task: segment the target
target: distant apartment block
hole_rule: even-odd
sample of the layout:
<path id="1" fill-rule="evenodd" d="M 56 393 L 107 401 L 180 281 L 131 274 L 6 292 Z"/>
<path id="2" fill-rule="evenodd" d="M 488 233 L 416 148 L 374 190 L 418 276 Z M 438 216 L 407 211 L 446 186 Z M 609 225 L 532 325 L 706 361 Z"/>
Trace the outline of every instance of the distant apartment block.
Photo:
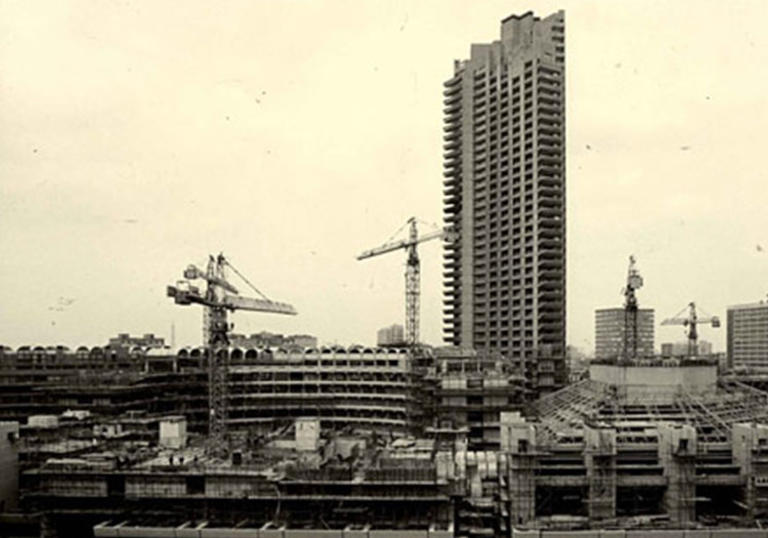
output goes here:
<path id="1" fill-rule="evenodd" d="M 395 324 L 388 327 L 383 328 L 377 331 L 377 346 L 403 346 L 406 344 L 403 325 Z"/>
<path id="2" fill-rule="evenodd" d="M 472 44 L 469 59 L 455 62 L 454 75 L 444 83 L 444 224 L 459 230 L 459 239 L 447 245 L 444 256 L 444 339 L 447 344 L 501 353 L 522 369 L 533 392 L 545 392 L 565 384 L 565 280 L 565 83 L 564 12 L 560 11 L 541 19 L 530 12 L 502 20 L 500 39 L 487 44 Z M 548 376 L 540 376 L 542 362 L 550 362 Z"/>
<path id="3" fill-rule="evenodd" d="M 727 311 L 727 354 L 729 366 L 737 368 L 768 368 L 768 302 L 761 301 L 757 303 L 738 305 L 729 307 Z"/>
<path id="4" fill-rule="evenodd" d="M 165 347 L 165 341 L 163 337 L 156 336 L 152 333 L 148 333 L 142 336 L 132 336 L 127 333 L 122 333 L 109 339 L 108 344 L 110 347 L 137 348 L 135 347 L 161 349 Z"/>
<path id="5" fill-rule="evenodd" d="M 257 347 L 261 348 L 272 347 L 311 348 L 317 347 L 318 342 L 316 337 L 309 335 L 300 334 L 294 335 L 287 335 L 272 333 L 265 331 L 248 336 L 240 334 L 230 334 L 230 344 L 234 347 Z"/>
<path id="6" fill-rule="evenodd" d="M 676 358 L 688 356 L 688 341 L 683 342 L 665 343 L 661 343 L 661 356 L 664 358 Z M 713 346 L 709 341 L 697 340 L 697 356 L 707 356 L 713 354 Z"/>
<path id="7" fill-rule="evenodd" d="M 625 330 L 625 308 L 606 308 L 595 310 L 595 359 L 611 359 L 619 357 L 623 353 Z M 640 308 L 638 312 L 637 357 L 652 357 L 654 353 L 654 309 Z"/>

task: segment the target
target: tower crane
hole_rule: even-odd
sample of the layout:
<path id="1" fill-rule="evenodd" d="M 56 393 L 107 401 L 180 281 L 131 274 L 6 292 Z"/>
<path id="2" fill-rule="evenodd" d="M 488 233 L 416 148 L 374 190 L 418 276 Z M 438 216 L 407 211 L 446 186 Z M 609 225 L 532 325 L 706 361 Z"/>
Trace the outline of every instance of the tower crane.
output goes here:
<path id="1" fill-rule="evenodd" d="M 671 318 L 666 319 L 660 324 L 664 326 L 669 325 L 681 325 L 688 328 L 687 334 L 688 342 L 688 359 L 695 359 L 698 354 L 698 348 L 697 343 L 698 335 L 697 326 L 701 324 L 710 324 L 714 329 L 720 327 L 720 319 L 716 316 L 700 316 L 697 312 L 695 302 L 690 302 L 687 307 Z M 689 314 L 685 317 L 682 316 L 687 309 Z"/>
<path id="2" fill-rule="evenodd" d="M 632 254 L 629 258 L 629 264 L 626 285 L 622 291 L 625 297 L 624 310 L 624 323 L 623 346 L 622 352 L 625 359 L 633 359 L 637 358 L 638 337 L 638 304 L 635 292 L 643 286 L 643 280 L 636 267 L 636 260 Z"/>
<path id="3" fill-rule="evenodd" d="M 356 259 L 361 260 L 401 249 L 406 249 L 405 295 L 406 313 L 406 328 L 405 332 L 406 342 L 409 346 L 414 347 L 418 344 L 419 336 L 419 310 L 420 288 L 420 262 L 417 249 L 418 244 L 431 240 L 440 238 L 451 242 L 456 240 L 456 232 L 451 228 L 443 228 L 418 236 L 417 221 L 415 217 L 410 217 L 406 223 L 409 227 L 408 239 L 387 242 L 381 246 L 362 252 Z"/>
<path id="4" fill-rule="evenodd" d="M 167 286 L 167 296 L 173 298 L 176 304 L 184 305 L 199 304 L 204 306 L 203 335 L 203 343 L 208 352 L 209 380 L 209 453 L 218 454 L 225 452 L 228 445 L 227 425 L 228 409 L 228 384 L 229 356 L 225 348 L 229 346 L 229 331 L 231 327 L 227 320 L 228 312 L 239 310 L 291 315 L 295 315 L 296 311 L 292 305 L 270 300 L 249 282 L 223 255 L 216 256 L 210 255 L 205 272 L 194 265 L 189 265 L 183 272 L 184 279 L 177 281 L 176 286 Z M 262 298 L 254 298 L 239 295 L 238 289 L 226 279 L 225 268 L 231 269 Z M 206 282 L 206 288 L 203 292 L 191 282 L 199 278 Z"/>

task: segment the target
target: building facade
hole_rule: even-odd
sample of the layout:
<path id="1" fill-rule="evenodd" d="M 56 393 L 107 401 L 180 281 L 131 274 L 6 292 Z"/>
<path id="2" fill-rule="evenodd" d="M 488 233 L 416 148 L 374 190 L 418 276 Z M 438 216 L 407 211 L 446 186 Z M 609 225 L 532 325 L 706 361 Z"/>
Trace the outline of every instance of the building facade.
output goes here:
<path id="1" fill-rule="evenodd" d="M 264 331 L 247 336 L 242 334 L 230 334 L 230 344 L 239 347 L 279 347 L 302 348 L 308 348 L 317 347 L 318 343 L 317 338 L 313 336 L 304 334 L 290 335 L 285 335 Z"/>
<path id="2" fill-rule="evenodd" d="M 607 308 L 595 310 L 595 359 L 613 359 L 619 357 L 623 351 L 625 328 L 625 308 Z M 652 357 L 654 353 L 654 310 L 640 308 L 638 313 L 637 357 Z"/>
<path id="3" fill-rule="evenodd" d="M 661 351 L 661 356 L 664 358 L 674 358 L 687 356 L 689 351 L 688 348 L 689 345 L 687 341 L 684 342 L 662 343 L 660 347 Z M 697 340 L 697 356 L 708 356 L 713 354 L 713 346 L 709 341 Z"/>
<path id="4" fill-rule="evenodd" d="M 727 354 L 729 366 L 740 368 L 768 368 L 768 302 L 762 301 L 756 303 L 732 306 L 727 309 Z"/>
<path id="5" fill-rule="evenodd" d="M 397 324 L 396 324 L 383 328 L 377 331 L 377 345 L 382 346 L 404 346 L 406 343 L 404 331 L 404 326 Z"/>
<path id="6" fill-rule="evenodd" d="M 541 20 L 530 12 L 520 16 L 513 15 L 501 21 L 501 39 L 488 44 L 472 44 L 470 59 L 455 62 L 454 75 L 444 85 L 444 223 L 459 231 L 459 239 L 447 245 L 444 257 L 444 339 L 447 344 L 499 352 L 521 367 L 533 390 L 549 390 L 565 383 L 565 114 L 564 13 L 560 11 Z M 536 381 L 541 360 L 554 361 L 554 387 L 540 387 Z"/>
<path id="7" fill-rule="evenodd" d="M 142 336 L 132 336 L 127 333 L 120 333 L 115 337 L 109 338 L 108 345 L 115 348 L 122 347 L 132 349 L 136 347 L 161 349 L 166 347 L 164 338 L 157 336 L 152 333 L 148 333 Z"/>

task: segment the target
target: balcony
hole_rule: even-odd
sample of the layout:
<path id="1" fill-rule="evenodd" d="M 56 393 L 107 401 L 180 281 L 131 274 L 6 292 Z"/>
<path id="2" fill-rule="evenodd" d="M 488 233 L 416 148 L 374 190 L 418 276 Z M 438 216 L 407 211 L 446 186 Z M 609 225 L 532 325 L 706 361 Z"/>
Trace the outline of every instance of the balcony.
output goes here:
<path id="1" fill-rule="evenodd" d="M 557 256 L 563 256 L 563 251 L 562 249 L 563 245 L 562 240 L 559 232 L 555 230 L 546 230 L 546 233 L 542 236 L 540 233 L 538 243 L 540 247 L 557 247 Z"/>
<path id="2" fill-rule="evenodd" d="M 460 182 L 450 182 L 450 184 L 445 184 L 448 182 L 444 182 L 444 186 L 443 193 L 445 195 L 455 195 L 460 194 L 461 190 Z"/>
<path id="3" fill-rule="evenodd" d="M 541 168 L 538 180 L 539 185 L 546 186 L 558 186 L 562 183 L 559 175 L 554 175 L 548 172 L 545 173 L 543 168 Z M 550 168 L 546 170 L 552 170 Z"/>
<path id="4" fill-rule="evenodd" d="M 454 147 L 455 148 L 450 150 L 443 153 L 443 157 L 445 161 L 447 161 L 457 159 L 460 157 L 460 150 L 456 144 Z"/>
<path id="5" fill-rule="evenodd" d="M 561 134 L 560 130 L 549 130 L 549 132 L 543 132 L 539 130 L 537 141 L 541 146 L 555 146 L 559 148 L 561 147 Z"/>
<path id="6" fill-rule="evenodd" d="M 453 130 L 443 136 L 444 143 L 445 142 L 458 141 L 460 144 L 461 136 L 461 131 L 459 130 Z"/>
<path id="7" fill-rule="evenodd" d="M 555 127 L 548 125 L 540 125 L 538 131 L 543 137 L 549 136 L 554 137 L 561 135 L 561 127 Z"/>
<path id="8" fill-rule="evenodd" d="M 538 199 L 539 206 L 543 208 L 553 208 L 560 212 L 562 208 L 562 198 L 560 197 L 540 196 Z"/>
<path id="9" fill-rule="evenodd" d="M 444 167 L 450 167 L 459 166 L 461 163 L 461 152 L 456 152 L 452 156 L 444 159 Z"/>
<path id="10" fill-rule="evenodd" d="M 554 221 L 546 220 L 542 220 L 538 222 L 539 226 L 539 235 L 542 239 L 547 238 L 560 237 L 562 233 L 563 229 L 562 221 L 560 220 Z"/>
<path id="11" fill-rule="evenodd" d="M 564 304 L 560 301 L 548 301 L 539 305 L 539 320 L 549 319 L 552 320 L 557 320 L 561 317 Z M 551 314 L 556 312 L 557 316 L 556 318 L 545 318 L 543 314 Z"/>
<path id="12" fill-rule="evenodd" d="M 540 301 L 554 301 L 562 303 L 563 295 L 562 291 L 556 290 L 540 290 L 537 296 Z"/>
<path id="13" fill-rule="evenodd" d="M 458 102 L 460 103 L 462 94 L 458 87 L 457 89 L 443 92 L 444 98 L 443 102 L 444 106 L 448 106 L 454 104 Z"/>
<path id="14" fill-rule="evenodd" d="M 542 205 L 539 209 L 539 215 L 544 218 L 552 218 L 560 216 L 562 212 L 561 208 L 557 207 L 547 206 Z"/>
<path id="15" fill-rule="evenodd" d="M 443 124 L 444 122 L 444 131 L 455 126 L 457 128 L 460 126 L 461 114 L 452 114 L 452 115 L 444 117 Z"/>
<path id="16" fill-rule="evenodd" d="M 454 271 L 458 269 L 460 265 L 459 261 L 457 256 L 453 256 L 455 257 L 449 258 L 446 257 L 446 262 L 445 260 L 442 267 L 446 270 L 450 270 Z"/>
<path id="17" fill-rule="evenodd" d="M 558 258 L 548 258 L 546 259 L 541 259 L 538 264 L 539 270 L 546 269 L 562 269 L 564 265 L 563 261 Z"/>
<path id="18" fill-rule="evenodd" d="M 443 113 L 447 115 L 453 114 L 461 110 L 461 102 L 462 101 L 458 100 L 456 102 L 450 105 L 443 108 Z"/>
<path id="19" fill-rule="evenodd" d="M 538 99 L 539 106 L 551 107 L 559 110 L 561 103 L 559 98 L 560 94 L 559 92 L 552 92 L 548 91 L 546 92 L 540 92 Z"/>
<path id="20" fill-rule="evenodd" d="M 460 168 L 455 166 L 451 166 L 450 168 L 444 166 L 443 176 L 448 179 L 443 180 L 443 186 L 449 186 L 454 184 L 459 185 L 460 183 Z"/>
<path id="21" fill-rule="evenodd" d="M 460 88 L 460 86 L 456 86 L 461 82 L 462 78 L 460 74 L 456 74 L 456 75 L 447 81 L 443 83 L 444 88 L 448 88 L 444 92 L 452 91 L 456 90 L 457 92 Z"/>
<path id="22" fill-rule="evenodd" d="M 460 258 L 460 241 L 455 241 L 453 242 L 448 242 L 444 243 L 444 247 L 446 251 L 443 258 L 450 259 L 456 259 Z M 445 227 L 451 227 L 453 224 L 446 221 Z"/>
<path id="23" fill-rule="evenodd" d="M 450 138 L 444 141 L 443 150 L 446 151 L 457 150 L 461 148 L 461 142 L 460 138 L 458 134 L 452 134 L 443 138 Z"/>
<path id="24" fill-rule="evenodd" d="M 461 273 L 458 267 L 453 267 L 455 268 L 450 268 L 442 273 L 443 278 L 446 279 L 454 279 L 459 277 Z"/>
<path id="25" fill-rule="evenodd" d="M 555 152 L 551 153 L 539 151 L 539 162 L 541 166 L 540 169 L 542 172 L 551 170 L 555 172 L 555 173 L 559 173 L 562 160 L 562 158 L 559 152 Z"/>
<path id="26" fill-rule="evenodd" d="M 444 206 L 449 207 L 457 205 L 461 200 L 460 196 L 457 194 L 453 195 L 451 195 L 443 198 L 443 202 Z"/>

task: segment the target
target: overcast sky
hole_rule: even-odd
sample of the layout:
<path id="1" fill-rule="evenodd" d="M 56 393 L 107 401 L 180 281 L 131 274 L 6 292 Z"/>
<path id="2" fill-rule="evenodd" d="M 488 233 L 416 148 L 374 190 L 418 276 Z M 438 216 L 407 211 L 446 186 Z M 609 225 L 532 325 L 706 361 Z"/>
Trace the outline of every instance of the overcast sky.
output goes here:
<path id="1" fill-rule="evenodd" d="M 175 323 L 177 345 L 200 343 L 201 309 L 174 305 L 164 294 L 188 263 L 204 264 L 208 253 L 221 251 L 270 298 L 294 304 L 300 313 L 296 318 L 246 312 L 233 315 L 237 332 L 275 331 L 316 334 L 322 342 L 374 343 L 377 328 L 404 320 L 404 252 L 357 262 L 354 255 L 384 242 L 412 215 L 436 224 L 442 221 L 442 82 L 452 76 L 453 60 L 468 57 L 470 43 L 497 40 L 501 18 L 533 8 L 543 17 L 562 7 L 566 12 L 567 115 L 568 342 L 589 350 L 593 346 L 594 308 L 620 305 L 628 255 L 635 254 L 646 285 L 639 293 L 640 306 L 655 308 L 658 322 L 694 300 L 710 313 L 724 316 L 726 305 L 760 300 L 768 291 L 768 184 L 766 180 L 768 1 L 750 1 L 403 1 L 135 2 L 0 1 L 0 343 L 13 346 L 28 344 L 97 345 L 119 332 L 169 334 Z M 438 345 L 442 332 L 441 245 L 433 241 L 422 246 L 422 340 Z M 656 342 L 683 340 L 683 327 L 657 329 Z M 724 350 L 725 329 L 704 329 L 700 335 Z"/>

